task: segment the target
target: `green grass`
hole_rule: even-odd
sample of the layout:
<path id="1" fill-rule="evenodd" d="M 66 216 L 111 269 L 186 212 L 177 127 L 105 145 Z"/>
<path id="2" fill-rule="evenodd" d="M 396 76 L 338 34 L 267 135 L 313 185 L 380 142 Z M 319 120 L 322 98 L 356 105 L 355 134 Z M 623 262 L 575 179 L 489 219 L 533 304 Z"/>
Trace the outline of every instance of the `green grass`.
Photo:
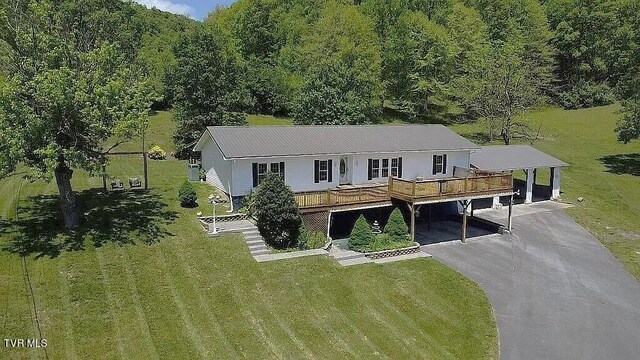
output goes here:
<path id="1" fill-rule="evenodd" d="M 249 125 L 254 126 L 262 126 L 285 125 L 292 125 L 293 123 L 292 118 L 286 118 L 276 117 L 269 115 L 248 115 L 247 118 Z"/>
<path id="2" fill-rule="evenodd" d="M 532 113 L 526 119 L 536 128 L 540 125 L 544 139 L 535 143 L 535 147 L 570 164 L 568 168 L 562 170 L 561 188 L 563 200 L 573 203 L 575 207 L 567 211 L 577 222 L 586 228 L 608 248 L 612 254 L 618 258 L 628 271 L 640 280 L 640 222 L 638 218 L 640 214 L 640 141 L 625 145 L 616 141 L 615 127 L 617 122 L 619 105 L 610 106 L 570 111 L 552 108 Z M 474 139 L 481 129 L 479 125 L 456 125 L 453 129 Z M 548 185 L 549 172 L 539 172 L 538 178 L 541 183 Z M 578 202 L 577 197 L 583 197 L 585 202 Z"/>
<path id="3" fill-rule="evenodd" d="M 422 259 L 382 265 L 373 264 L 344 268 L 328 257 L 314 257 L 259 264 L 251 257 L 240 235 L 226 235 L 213 239 L 205 237 L 194 215 L 198 210 L 206 214 L 211 210 L 205 199 L 212 190 L 206 184 L 197 184 L 200 207 L 185 210 L 178 205 L 177 190 L 186 176 L 186 162 L 171 160 L 149 162 L 150 193 L 128 191 L 107 195 L 100 193 L 101 180 L 76 171 L 73 183 L 80 196 L 86 220 L 76 234 L 61 231 L 55 195 L 55 184 L 43 182 L 26 183 L 16 176 L 0 181 L 0 332 L 1 338 L 37 338 L 36 313 L 43 337 L 48 340 L 48 358 L 252 358 L 370 358 L 375 357 L 461 359 L 497 358 L 497 333 L 490 305 L 477 285 L 436 261 Z M 147 138 L 171 152 L 172 126 L 169 113 L 159 113 L 152 121 Z M 117 156 L 107 168 L 111 175 L 124 179 L 142 174 L 142 162 L 138 156 Z M 0 358 L 45 358 L 43 349 L 11 349 L 0 347 Z M 23 258 L 34 294 L 26 286 Z M 127 145 L 137 149 L 139 142 Z"/>

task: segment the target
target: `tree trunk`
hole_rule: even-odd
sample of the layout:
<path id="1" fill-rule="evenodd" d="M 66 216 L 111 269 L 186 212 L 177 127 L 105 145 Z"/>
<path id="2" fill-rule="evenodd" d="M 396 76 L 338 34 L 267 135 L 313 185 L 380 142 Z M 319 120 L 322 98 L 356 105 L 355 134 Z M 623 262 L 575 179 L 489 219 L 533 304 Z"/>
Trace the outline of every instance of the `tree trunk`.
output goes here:
<path id="1" fill-rule="evenodd" d="M 55 170 L 55 175 L 60 197 L 62 211 L 66 228 L 70 229 L 77 228 L 80 224 L 79 214 L 76 202 L 76 197 L 70 182 L 73 172 L 64 162 L 62 158 L 58 163 L 58 164 Z"/>

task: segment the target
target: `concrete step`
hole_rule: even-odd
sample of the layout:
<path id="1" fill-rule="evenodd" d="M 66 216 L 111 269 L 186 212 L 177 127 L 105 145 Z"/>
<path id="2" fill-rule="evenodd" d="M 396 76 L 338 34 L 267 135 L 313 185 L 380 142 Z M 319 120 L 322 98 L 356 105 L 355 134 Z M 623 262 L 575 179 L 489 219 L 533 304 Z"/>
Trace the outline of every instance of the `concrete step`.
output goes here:
<path id="1" fill-rule="evenodd" d="M 338 263 L 343 266 L 351 266 L 356 265 L 369 263 L 373 263 L 373 261 L 372 260 L 368 258 L 363 256 L 362 258 L 355 258 L 344 260 L 339 260 Z"/>
<path id="2" fill-rule="evenodd" d="M 243 235 L 244 234 L 259 233 L 259 230 L 257 228 L 253 227 L 251 228 L 246 228 L 242 230 Z"/>
<path id="3" fill-rule="evenodd" d="M 270 252 L 268 248 L 263 248 L 265 249 L 255 250 L 256 251 L 250 250 L 250 254 L 253 256 L 263 255 L 270 254 Z"/>
<path id="4" fill-rule="evenodd" d="M 264 244 L 264 240 L 261 238 L 254 238 L 256 239 L 246 240 L 246 244 L 250 246 L 250 245 L 257 244 Z"/>
<path id="5" fill-rule="evenodd" d="M 251 243 L 260 242 L 264 242 L 264 239 L 261 237 L 251 237 L 249 238 L 245 238 L 245 242 L 248 244 Z"/>
<path id="6" fill-rule="evenodd" d="M 261 244 L 253 244 L 248 246 L 249 250 L 252 251 L 262 249 L 268 249 L 268 247 L 263 243 L 259 243 Z"/>
<path id="7" fill-rule="evenodd" d="M 334 257 L 338 261 L 354 259 L 363 258 L 366 256 L 362 253 L 351 251 L 337 251 L 335 252 L 330 252 L 330 256 Z"/>

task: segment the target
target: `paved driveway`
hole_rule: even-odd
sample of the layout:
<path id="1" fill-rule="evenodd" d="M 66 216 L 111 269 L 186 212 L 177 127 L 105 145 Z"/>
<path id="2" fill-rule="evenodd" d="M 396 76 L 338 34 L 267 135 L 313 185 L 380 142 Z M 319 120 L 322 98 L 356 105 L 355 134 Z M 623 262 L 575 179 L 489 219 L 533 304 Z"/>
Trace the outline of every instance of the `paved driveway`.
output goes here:
<path id="1" fill-rule="evenodd" d="M 493 235 L 473 240 L 464 245 L 460 241 L 424 246 L 424 250 L 478 283 L 485 291 L 494 308 L 499 332 L 501 359 L 640 359 L 640 285 L 598 241 L 561 210 L 554 210 L 514 217 L 514 235 Z"/>

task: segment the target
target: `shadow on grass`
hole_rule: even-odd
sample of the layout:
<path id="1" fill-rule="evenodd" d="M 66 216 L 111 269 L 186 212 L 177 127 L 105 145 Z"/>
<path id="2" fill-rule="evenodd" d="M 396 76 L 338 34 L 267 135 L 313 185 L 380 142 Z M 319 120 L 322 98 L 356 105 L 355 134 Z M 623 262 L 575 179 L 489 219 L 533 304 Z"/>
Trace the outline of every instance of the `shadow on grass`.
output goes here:
<path id="1" fill-rule="evenodd" d="M 488 134 L 481 132 L 477 132 L 473 133 L 465 134 L 463 136 L 469 140 L 475 143 L 480 144 L 486 144 L 490 143 L 490 139 L 488 135 Z"/>
<path id="2" fill-rule="evenodd" d="M 177 213 L 169 210 L 161 197 L 152 192 L 136 191 L 102 193 L 101 189 L 92 189 L 78 193 L 77 201 L 83 215 L 81 226 L 74 230 L 65 230 L 57 196 L 36 196 L 29 198 L 21 203 L 19 219 L 11 223 L 10 230 L 13 234 L 13 240 L 6 245 L 5 250 L 21 255 L 34 255 L 38 257 L 56 257 L 63 251 L 77 251 L 84 250 L 86 244 L 90 243 L 97 248 L 107 243 L 115 243 L 119 245 L 140 243 L 151 244 L 157 242 L 164 237 L 172 234 L 167 230 L 167 226 L 177 218 Z"/>
<path id="3" fill-rule="evenodd" d="M 610 155 L 599 158 L 599 160 L 608 168 L 607 172 L 615 174 L 628 174 L 636 176 L 640 176 L 640 153 L 630 153 L 626 154 L 620 154 Z"/>

